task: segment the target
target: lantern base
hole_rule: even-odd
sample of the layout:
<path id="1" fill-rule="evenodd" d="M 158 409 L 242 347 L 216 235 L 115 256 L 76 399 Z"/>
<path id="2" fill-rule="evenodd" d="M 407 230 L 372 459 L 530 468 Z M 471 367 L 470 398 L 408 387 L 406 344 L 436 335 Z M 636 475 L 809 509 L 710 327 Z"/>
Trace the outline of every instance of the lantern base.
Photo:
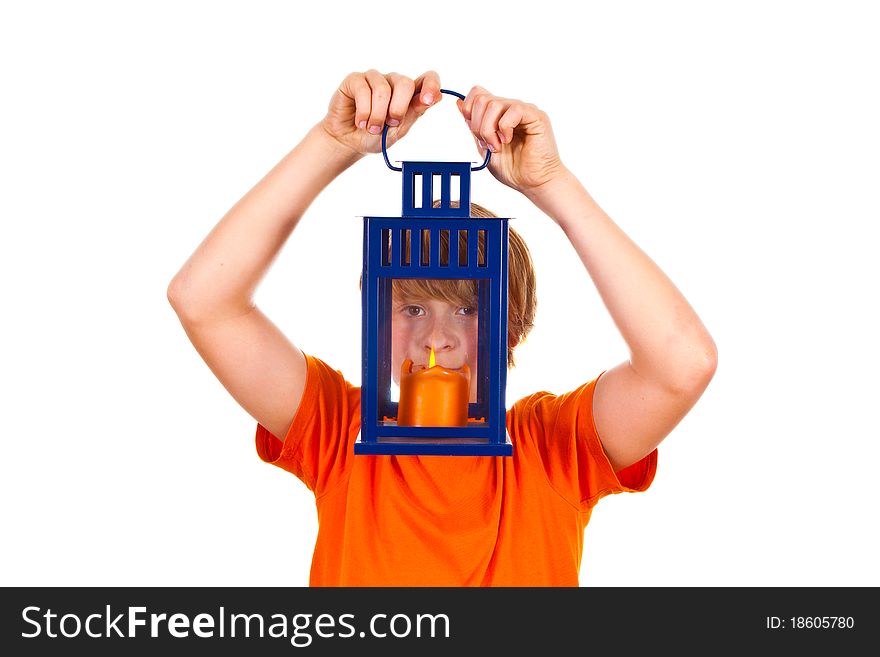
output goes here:
<path id="1" fill-rule="evenodd" d="M 511 456 L 513 452 L 512 442 L 509 435 L 505 431 L 506 441 L 501 443 L 478 439 L 458 438 L 422 438 L 382 437 L 370 442 L 362 441 L 360 434 L 354 445 L 354 454 L 381 455 L 439 455 L 462 456 Z"/>

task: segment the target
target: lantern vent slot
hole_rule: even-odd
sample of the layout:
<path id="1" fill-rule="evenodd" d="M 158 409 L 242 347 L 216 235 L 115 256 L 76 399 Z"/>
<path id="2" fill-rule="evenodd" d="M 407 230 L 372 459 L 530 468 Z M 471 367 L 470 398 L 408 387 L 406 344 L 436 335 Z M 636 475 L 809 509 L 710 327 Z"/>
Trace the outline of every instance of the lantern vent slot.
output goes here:
<path id="1" fill-rule="evenodd" d="M 436 196 L 441 196 L 441 204 L 442 202 L 442 185 L 443 175 L 439 172 L 432 172 L 432 186 L 430 198 L 432 199 Z"/>
<path id="2" fill-rule="evenodd" d="M 450 202 L 460 203 L 461 187 L 461 178 L 460 174 L 452 174 L 450 180 Z"/>
<path id="3" fill-rule="evenodd" d="M 420 266 L 430 266 L 431 262 L 431 249 L 430 251 L 431 244 L 430 229 L 421 229 L 421 251 Z"/>
<path id="4" fill-rule="evenodd" d="M 449 239 L 450 231 L 447 229 L 442 229 L 438 232 L 440 233 L 439 244 L 439 264 L 443 267 L 449 267 L 449 262 L 450 248 Z"/>
<path id="5" fill-rule="evenodd" d="M 381 234 L 381 264 L 384 268 L 391 264 L 391 229 L 382 229 Z"/>
<path id="6" fill-rule="evenodd" d="M 410 238 L 411 231 L 408 229 L 403 229 L 402 232 L 401 248 L 400 261 L 402 266 L 410 266 L 410 255 L 411 251 Z"/>
<path id="7" fill-rule="evenodd" d="M 413 174 L 412 198 L 411 203 L 413 208 L 418 209 L 422 209 L 423 183 L 423 176 L 420 172 Z"/>

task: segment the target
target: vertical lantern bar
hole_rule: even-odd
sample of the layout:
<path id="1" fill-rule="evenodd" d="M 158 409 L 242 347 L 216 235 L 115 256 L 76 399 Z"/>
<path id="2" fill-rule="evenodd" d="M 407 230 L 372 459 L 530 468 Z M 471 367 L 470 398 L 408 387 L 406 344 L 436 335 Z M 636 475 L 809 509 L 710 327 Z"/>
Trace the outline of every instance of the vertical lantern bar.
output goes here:
<path id="1" fill-rule="evenodd" d="M 508 218 L 503 218 L 489 228 L 487 235 L 486 262 L 493 272 L 492 281 L 498 288 L 497 297 L 491 302 L 493 307 L 497 309 L 499 316 L 492 326 L 499 332 L 492 345 L 496 351 L 496 360 L 498 364 L 492 386 L 494 399 L 490 401 L 490 412 L 496 414 L 490 423 L 499 423 L 506 426 L 506 394 L 508 334 Z M 496 234 L 491 241 L 498 244 L 498 248 L 489 250 L 488 245 L 492 233 Z M 500 432 L 496 440 L 503 441 Z"/>
<path id="2" fill-rule="evenodd" d="M 362 341 L 364 356 L 362 360 L 362 385 L 361 406 L 362 424 L 360 440 L 366 443 L 376 443 L 376 433 L 365 428 L 377 426 L 378 422 L 378 381 L 376 377 L 376 367 L 379 335 L 377 330 L 379 325 L 378 290 L 379 278 L 373 274 L 373 260 L 377 252 L 381 253 L 381 246 L 374 243 L 373 239 L 374 231 L 369 217 L 364 217 L 364 241 L 363 270 L 361 283 L 362 293 Z M 394 256 L 392 251 L 391 257 L 393 262 Z"/>
<path id="3" fill-rule="evenodd" d="M 432 228 L 429 233 L 429 265 L 432 267 L 440 267 L 440 230 L 436 228 Z"/>
<path id="4" fill-rule="evenodd" d="M 478 236 L 478 231 L 475 227 L 468 230 L 468 267 L 476 267 L 478 264 L 478 249 L 479 245 Z"/>
<path id="5" fill-rule="evenodd" d="M 422 248 L 421 233 L 421 229 L 410 230 L 410 256 L 409 261 L 411 266 L 416 267 L 421 267 L 421 254 Z"/>
<path id="6" fill-rule="evenodd" d="M 459 237 L 458 230 L 454 229 L 449 229 L 448 232 L 449 237 L 448 242 L 449 245 L 448 250 L 448 262 L 450 268 L 458 268 L 459 264 Z"/>
<path id="7" fill-rule="evenodd" d="M 435 174 L 428 168 L 423 175 L 423 181 L 421 193 L 422 193 L 422 208 L 430 210 L 433 205 L 433 178 Z"/>

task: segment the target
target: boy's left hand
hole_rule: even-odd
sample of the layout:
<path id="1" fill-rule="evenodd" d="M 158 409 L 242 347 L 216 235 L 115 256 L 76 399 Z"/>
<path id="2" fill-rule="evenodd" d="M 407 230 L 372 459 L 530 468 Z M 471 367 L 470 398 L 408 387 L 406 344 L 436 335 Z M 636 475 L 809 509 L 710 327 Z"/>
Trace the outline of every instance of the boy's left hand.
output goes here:
<path id="1" fill-rule="evenodd" d="M 493 149 L 488 168 L 495 178 L 504 184 L 525 194 L 535 191 L 564 172 L 565 168 L 561 161 L 548 115 L 534 105 L 517 100 L 494 96 L 484 88 L 475 85 L 467 95 L 464 101 L 458 99 L 457 104 L 477 142 L 481 155 L 485 159 L 486 149 L 480 142 Z"/>

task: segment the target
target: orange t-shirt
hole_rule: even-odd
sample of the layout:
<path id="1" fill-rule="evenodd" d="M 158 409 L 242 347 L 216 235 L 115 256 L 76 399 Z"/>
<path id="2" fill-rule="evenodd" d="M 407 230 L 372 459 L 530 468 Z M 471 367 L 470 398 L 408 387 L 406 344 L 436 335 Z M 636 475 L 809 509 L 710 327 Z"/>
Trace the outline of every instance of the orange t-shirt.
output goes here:
<path id="1" fill-rule="evenodd" d="M 596 502 L 607 494 L 647 490 L 656 472 L 657 451 L 615 475 L 597 436 L 592 417 L 592 395 L 597 378 L 562 396 L 540 391 L 517 402 L 507 412 L 507 427 L 513 446 L 513 456 L 417 456 L 355 455 L 352 450 L 360 429 L 361 391 L 323 361 L 307 355 L 307 380 L 301 403 L 283 444 L 260 424 L 256 431 L 256 446 L 260 458 L 294 473 L 315 493 L 318 516 L 318 532 L 310 574 L 310 586 L 578 586 L 584 531 Z"/>

